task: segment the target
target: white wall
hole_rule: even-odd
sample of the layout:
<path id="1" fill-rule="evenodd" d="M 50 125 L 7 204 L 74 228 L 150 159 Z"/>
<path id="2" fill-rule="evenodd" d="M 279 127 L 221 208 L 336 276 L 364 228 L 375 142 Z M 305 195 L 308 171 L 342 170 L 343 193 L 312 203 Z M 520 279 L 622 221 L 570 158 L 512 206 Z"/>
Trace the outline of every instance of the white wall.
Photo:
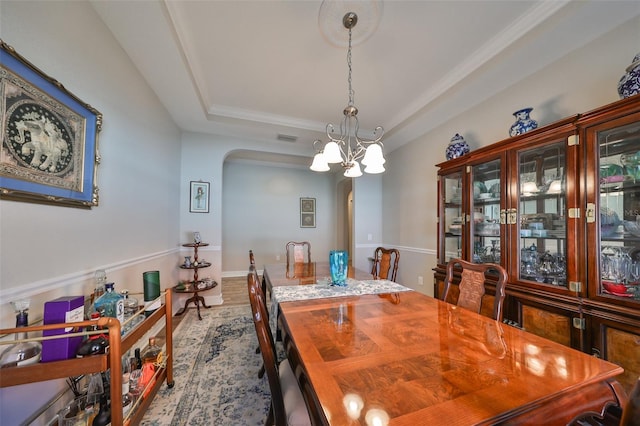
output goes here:
<path id="1" fill-rule="evenodd" d="M 90 104 L 104 115 L 102 132 L 99 136 L 102 161 L 98 173 L 100 205 L 90 210 L 0 200 L 0 327 L 15 327 L 15 317 L 8 302 L 24 296 L 31 297 L 30 321 L 41 318 L 43 302 L 63 295 L 90 294 L 93 287 L 93 272 L 99 268 L 106 268 L 109 280 L 116 282 L 116 288 L 142 292 L 142 271 L 160 269 L 163 288 L 171 286 L 177 278 L 176 264 L 179 235 L 180 161 L 179 130 L 91 7 L 88 2 L 2 1 L 0 5 L 0 38 L 85 102 Z M 55 391 L 66 386 L 62 380 L 0 389 L 0 424 L 16 424 L 48 400 Z"/>
<path id="2" fill-rule="evenodd" d="M 355 247 L 355 253 L 352 263 L 355 267 L 364 271 L 368 271 L 372 268 L 368 258 L 373 257 L 375 248 L 386 244 L 383 240 L 382 205 L 383 205 L 382 188 L 383 175 L 371 175 L 363 174 L 363 176 L 354 179 L 353 186 L 354 205 L 353 208 L 353 223 Z"/>
<path id="3" fill-rule="evenodd" d="M 222 199 L 223 223 L 222 235 L 224 251 L 222 266 L 224 272 L 229 275 L 245 275 L 248 267 L 248 250 L 253 249 L 257 266 L 260 270 L 264 264 L 285 262 L 285 246 L 288 241 L 310 241 L 312 260 L 328 260 L 329 250 L 335 248 L 335 231 L 337 219 L 335 215 L 336 192 L 330 175 L 317 173 L 307 170 L 234 162 L 224 164 Z M 301 197 L 316 198 L 316 228 L 300 228 L 300 201 Z"/>
<path id="4" fill-rule="evenodd" d="M 452 136 L 459 132 L 470 144 L 472 149 L 494 143 L 507 137 L 509 126 L 514 123 L 513 111 L 528 106 L 533 107 L 532 117 L 542 126 L 574 114 L 585 112 L 618 99 L 617 84 L 625 69 L 640 50 L 640 18 L 637 17 L 533 74 L 517 85 L 506 88 L 479 106 L 470 109 L 460 116 L 451 118 L 422 137 L 387 155 L 386 171 L 383 178 L 384 218 L 383 238 L 386 243 L 401 247 L 401 283 L 433 295 L 432 268 L 436 266 L 437 223 L 436 163 L 445 161 L 445 149 Z M 424 286 L 416 285 L 420 274 L 424 280 Z"/>

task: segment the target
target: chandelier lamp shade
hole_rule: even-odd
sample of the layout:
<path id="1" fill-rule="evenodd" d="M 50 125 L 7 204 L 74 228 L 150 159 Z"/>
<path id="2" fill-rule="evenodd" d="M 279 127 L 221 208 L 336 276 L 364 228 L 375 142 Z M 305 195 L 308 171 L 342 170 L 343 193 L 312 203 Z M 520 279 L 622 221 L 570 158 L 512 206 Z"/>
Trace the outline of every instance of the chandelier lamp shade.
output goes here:
<path id="1" fill-rule="evenodd" d="M 352 88 L 352 65 L 351 61 L 352 43 L 352 31 L 358 20 L 357 13 L 349 12 L 344 15 L 342 22 L 349 34 L 347 59 L 348 69 L 348 103 L 343 112 L 344 116 L 340 125 L 340 135 L 336 134 L 333 124 L 326 124 L 326 134 L 329 141 L 321 148 L 322 141 L 318 140 L 314 141 L 313 145 L 316 152 L 310 169 L 317 172 L 324 172 L 330 170 L 329 164 L 340 163 L 345 170 L 344 177 L 357 177 L 362 176 L 361 163 L 364 167 L 364 172 L 374 174 L 385 172 L 382 139 L 385 130 L 380 126 L 376 127 L 373 133 L 373 139 L 364 139 L 359 136 L 358 110 L 354 104 L 354 92 Z"/>

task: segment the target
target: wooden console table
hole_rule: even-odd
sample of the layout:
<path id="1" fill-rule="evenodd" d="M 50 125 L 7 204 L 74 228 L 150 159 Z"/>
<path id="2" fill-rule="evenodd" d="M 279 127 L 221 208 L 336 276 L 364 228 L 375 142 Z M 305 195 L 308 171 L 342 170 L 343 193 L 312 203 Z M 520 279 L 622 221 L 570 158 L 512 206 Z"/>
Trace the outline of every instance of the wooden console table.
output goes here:
<path id="1" fill-rule="evenodd" d="M 186 310 L 189 304 L 192 303 L 196 306 L 199 320 L 203 320 L 200 313 L 200 304 L 205 308 L 210 308 L 210 306 L 206 305 L 204 298 L 197 293 L 211 290 L 219 284 L 215 281 L 213 281 L 202 288 L 198 288 L 197 285 L 191 284 L 187 286 L 183 286 L 177 285 L 173 287 L 173 291 L 178 294 L 193 294 L 193 296 L 186 300 L 183 308 L 179 310 L 176 314 L 176 316 L 182 315 Z"/>

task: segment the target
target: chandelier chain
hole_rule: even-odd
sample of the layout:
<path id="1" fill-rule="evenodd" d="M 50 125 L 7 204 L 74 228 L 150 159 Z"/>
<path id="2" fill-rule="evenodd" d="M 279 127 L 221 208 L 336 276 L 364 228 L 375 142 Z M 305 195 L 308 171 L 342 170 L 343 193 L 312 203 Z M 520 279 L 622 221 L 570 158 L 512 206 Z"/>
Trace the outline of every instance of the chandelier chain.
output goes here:
<path id="1" fill-rule="evenodd" d="M 353 29 L 349 28 L 348 52 L 347 54 L 348 72 L 349 101 L 347 105 L 352 106 L 354 105 L 354 92 L 352 88 L 352 59 L 351 55 L 352 47 L 352 30 Z"/>

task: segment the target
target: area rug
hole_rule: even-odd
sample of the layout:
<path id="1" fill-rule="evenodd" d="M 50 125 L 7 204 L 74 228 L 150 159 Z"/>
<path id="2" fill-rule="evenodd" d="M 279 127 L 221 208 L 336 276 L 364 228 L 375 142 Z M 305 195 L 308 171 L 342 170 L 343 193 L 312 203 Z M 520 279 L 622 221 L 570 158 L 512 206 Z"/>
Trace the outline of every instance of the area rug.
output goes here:
<path id="1" fill-rule="evenodd" d="M 262 363 L 262 356 L 254 352 L 258 343 L 249 305 L 227 307 L 218 306 L 201 311 L 203 321 L 199 321 L 194 310 L 188 310 L 185 317 L 174 333 L 174 388 L 162 386 L 143 418 L 141 425 L 148 426 L 183 425 L 208 425 L 241 426 L 264 425 L 270 402 L 270 393 L 266 376 L 258 379 L 258 373 Z"/>

